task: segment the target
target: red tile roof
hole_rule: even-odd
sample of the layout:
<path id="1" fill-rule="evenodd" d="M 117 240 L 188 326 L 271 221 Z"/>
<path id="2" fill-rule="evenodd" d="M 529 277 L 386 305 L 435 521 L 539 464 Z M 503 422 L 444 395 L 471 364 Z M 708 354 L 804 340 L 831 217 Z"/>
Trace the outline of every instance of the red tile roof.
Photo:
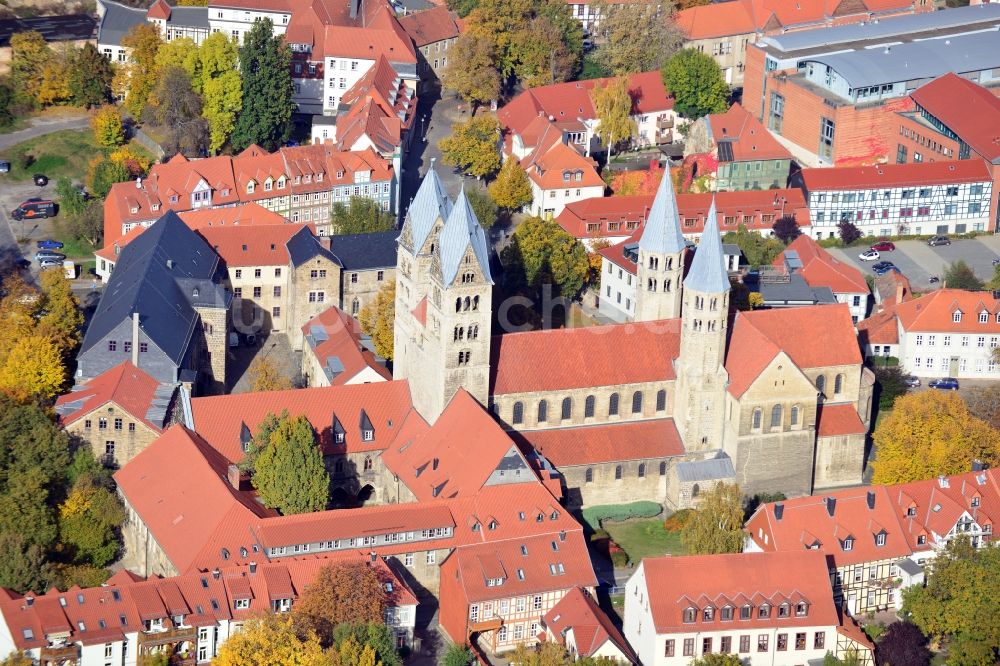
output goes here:
<path id="1" fill-rule="evenodd" d="M 328 380 L 334 386 L 347 384 L 366 368 L 370 368 L 387 380 L 392 380 L 391 372 L 381 363 L 376 360 L 375 354 L 363 347 L 361 343 L 363 332 L 359 322 L 336 306 L 332 306 L 309 320 L 301 329 L 304 337 L 314 336 L 309 344 L 320 365 L 326 367 L 329 359 L 338 358 L 343 369 L 341 373 Z M 314 332 L 318 328 L 325 333 L 326 340 L 318 340 Z"/>
<path id="2" fill-rule="evenodd" d="M 849 308 L 845 303 L 794 308 L 761 310 L 737 313 L 724 365 L 729 373 L 729 392 L 736 397 L 741 396 L 759 376 L 765 367 L 782 351 L 801 369 L 846 365 L 860 365 L 862 360 Z"/>
<path id="3" fill-rule="evenodd" d="M 1000 99 L 988 90 L 977 84 L 953 73 L 948 73 L 924 85 L 912 92 L 910 96 L 918 105 L 926 110 L 950 129 L 982 157 L 995 163 L 1000 162 Z M 954 100 L 962 100 L 962 104 L 956 104 Z"/>
<path id="4" fill-rule="evenodd" d="M 573 466 L 595 464 L 624 460 L 660 459 L 683 454 L 684 448 L 672 417 L 651 420 L 629 421 L 610 424 L 514 432 L 515 437 L 526 442 L 558 468 Z M 646 473 L 650 475 L 658 473 L 655 469 L 649 468 Z M 646 400 L 654 399 L 652 395 L 647 395 Z"/>
<path id="5" fill-rule="evenodd" d="M 478 493 L 508 454 L 520 458 L 520 469 L 510 469 L 502 472 L 525 481 L 537 479 L 510 437 L 476 400 L 464 390 L 460 388 L 431 428 L 411 438 L 398 438 L 392 447 L 382 453 L 381 460 L 398 477 L 420 502 L 467 496 Z M 476 447 L 469 447 L 466 436 L 475 432 Z"/>
<path id="6" fill-rule="evenodd" d="M 547 630 L 560 644 L 565 644 L 565 632 L 572 629 L 578 654 L 582 658 L 594 656 L 600 648 L 609 641 L 633 663 L 638 663 L 637 657 L 619 630 L 598 605 L 595 599 L 585 589 L 575 588 L 567 593 L 543 618 Z"/>
<path id="7" fill-rule="evenodd" d="M 534 151 L 521 162 L 531 180 L 544 190 L 587 187 L 605 187 L 605 183 L 596 170 L 596 162 L 591 158 L 584 156 L 574 147 L 558 141 L 546 148 Z M 580 174 L 580 180 L 576 180 L 576 174 Z M 566 173 L 570 174 L 567 181 Z"/>
<path id="8" fill-rule="evenodd" d="M 229 268 L 257 266 L 285 266 L 290 262 L 286 245 L 289 239 L 308 225 L 294 224 L 261 226 L 248 233 L 246 229 L 235 226 L 221 226 L 203 227 L 197 231 L 217 253 Z"/>
<path id="9" fill-rule="evenodd" d="M 979 159 L 956 161 L 928 162 L 902 164 L 885 164 L 873 166 L 853 167 L 807 168 L 800 172 L 805 188 L 810 192 L 832 190 L 861 190 L 913 186 L 944 185 L 966 183 L 991 182 L 992 177 L 986 164 Z"/>
<path id="10" fill-rule="evenodd" d="M 156 0 L 150 7 L 147 13 L 147 18 L 166 20 L 170 19 L 171 11 L 171 6 L 164 0 Z"/>
<path id="11" fill-rule="evenodd" d="M 1000 334 L 1000 301 L 993 298 L 991 292 L 977 292 L 948 288 L 944 288 L 896 305 L 895 312 L 904 331 L 911 332 L 932 332 L 974 334 Z M 986 323 L 980 323 L 980 314 L 986 312 Z M 961 319 L 958 323 L 954 321 L 956 311 L 961 313 Z"/>
<path id="12" fill-rule="evenodd" d="M 452 12 L 445 6 L 439 6 L 427 10 L 409 14 L 399 18 L 399 23 L 410 37 L 418 48 L 444 40 L 458 37 L 459 29 Z"/>
<path id="13" fill-rule="evenodd" d="M 726 2 L 714 3 L 693 7 L 677 12 L 676 21 L 678 26 L 690 40 L 697 40 L 753 33 L 757 29 L 745 3 L 737 1 Z"/>
<path id="14" fill-rule="evenodd" d="M 645 558 L 640 566 L 644 575 L 646 595 L 656 633 L 689 633 L 693 631 L 720 631 L 726 626 L 718 610 L 729 604 L 737 610 L 746 602 L 756 607 L 765 602 L 775 609 L 785 602 L 791 605 L 791 611 L 788 618 L 778 618 L 776 610 L 767 618 L 760 619 L 755 611 L 750 620 L 740 620 L 740 627 L 749 628 L 835 626 L 839 624 L 825 554 L 813 551 L 791 552 L 777 552 Z M 710 606 L 716 609 L 712 620 L 705 621 L 702 612 L 696 612 L 696 623 L 685 623 L 682 619 L 687 608 L 703 609 Z M 806 616 L 797 616 L 795 604 L 805 601 L 808 605 Z"/>
<path id="15" fill-rule="evenodd" d="M 668 380 L 675 378 L 673 363 L 679 352 L 680 320 L 663 320 L 651 322 L 622 324 L 579 328 L 556 329 L 509 334 L 493 338 L 491 366 L 491 394 L 500 395 L 513 393 L 581 388 Z M 558 348 L 559 354 L 551 353 Z"/>
<path id="16" fill-rule="evenodd" d="M 840 436 L 845 435 L 866 434 L 868 430 L 861 420 L 854 405 L 850 404 L 832 404 L 826 403 L 821 406 L 817 418 L 817 432 L 819 437 Z"/>
<path id="17" fill-rule="evenodd" d="M 711 129 L 713 139 L 717 145 L 723 141 L 728 141 L 732 147 L 733 161 L 770 160 L 792 159 L 791 153 L 775 139 L 755 117 L 736 102 L 725 113 L 707 115 L 707 121 Z M 736 4 L 734 2 L 723 4 Z"/>
<path id="18" fill-rule="evenodd" d="M 868 294 L 870 290 L 863 274 L 855 266 L 839 261 L 807 234 L 800 234 L 773 263 L 774 267 L 784 267 L 788 251 L 794 251 L 802 263 L 802 268 L 797 270 L 810 287 L 829 287 L 835 294 L 844 293 L 857 293 Z"/>
<path id="19" fill-rule="evenodd" d="M 154 423 L 146 417 L 160 383 L 142 370 L 137 368 L 130 361 L 125 361 L 101 374 L 57 399 L 55 405 L 61 423 L 69 425 L 107 403 L 112 402 L 125 412 L 155 431 L 159 432 L 164 424 L 162 420 Z"/>
<path id="20" fill-rule="evenodd" d="M 317 433 L 324 453 L 378 451 L 388 448 L 394 440 L 405 418 L 412 409 L 409 387 L 404 380 L 377 383 L 279 391 L 259 392 L 196 398 L 191 401 L 195 428 L 208 444 L 230 462 L 239 462 L 243 457 L 240 436 L 244 425 L 253 433 L 269 414 L 279 414 L 286 409 L 292 417 L 305 415 Z M 368 443 L 361 440 L 360 426 L 362 410 L 368 416 L 375 430 L 374 439 Z M 333 441 L 332 428 L 334 415 L 345 430 L 345 443 L 337 444 Z"/>

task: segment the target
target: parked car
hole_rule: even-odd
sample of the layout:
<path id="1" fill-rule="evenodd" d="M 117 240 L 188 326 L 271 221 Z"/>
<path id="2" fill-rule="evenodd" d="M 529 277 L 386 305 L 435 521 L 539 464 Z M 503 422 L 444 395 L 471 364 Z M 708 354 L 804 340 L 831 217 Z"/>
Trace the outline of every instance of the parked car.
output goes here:
<path id="1" fill-rule="evenodd" d="M 23 202 L 11 212 L 11 217 L 18 222 L 24 219 L 45 218 L 55 216 L 57 211 L 54 201 L 38 198 L 32 198 Z"/>
<path id="2" fill-rule="evenodd" d="M 873 244 L 872 244 L 870 249 L 881 252 L 890 252 L 895 250 L 895 246 L 893 242 L 885 240 L 880 240 Z"/>
<path id="3" fill-rule="evenodd" d="M 869 249 L 860 253 L 858 258 L 864 261 L 876 261 L 881 257 L 878 251 L 873 249 Z"/>
<path id="4" fill-rule="evenodd" d="M 912 375 L 906 375 L 903 379 L 905 385 L 910 388 L 915 388 L 921 386 L 921 381 L 919 378 Z"/>
<path id="5" fill-rule="evenodd" d="M 61 263 L 66 258 L 64 254 L 59 253 L 47 250 L 39 250 L 34 256 L 35 260 L 40 263 L 46 260 L 55 260 Z"/>
<path id="6" fill-rule="evenodd" d="M 39 261 L 40 270 L 45 270 L 58 267 L 62 267 L 63 263 L 62 260 L 51 258 L 44 258 Z"/>
<path id="7" fill-rule="evenodd" d="M 898 270 L 896 266 L 892 262 L 886 261 L 880 261 L 872 265 L 872 271 L 878 275 L 883 275 L 893 270 Z"/>
<path id="8" fill-rule="evenodd" d="M 49 183 L 49 179 L 46 175 L 42 174 L 33 174 L 33 180 L 35 185 L 41 187 L 45 186 Z"/>
<path id="9" fill-rule="evenodd" d="M 11 163 L 6 160 L 0 160 L 0 173 L 9 173 L 11 169 Z"/>
<path id="10" fill-rule="evenodd" d="M 948 236 L 942 235 L 938 235 L 931 238 L 926 242 L 930 246 L 935 246 L 950 245 L 951 242 Z"/>
<path id="11" fill-rule="evenodd" d="M 37 246 L 39 249 L 54 250 L 58 250 L 64 247 L 64 243 L 51 239 L 46 239 L 37 241 Z"/>
<path id="12" fill-rule="evenodd" d="M 955 378 L 942 378 L 940 379 L 935 379 L 930 381 L 928 385 L 931 388 L 942 390 L 959 390 L 959 381 Z"/>

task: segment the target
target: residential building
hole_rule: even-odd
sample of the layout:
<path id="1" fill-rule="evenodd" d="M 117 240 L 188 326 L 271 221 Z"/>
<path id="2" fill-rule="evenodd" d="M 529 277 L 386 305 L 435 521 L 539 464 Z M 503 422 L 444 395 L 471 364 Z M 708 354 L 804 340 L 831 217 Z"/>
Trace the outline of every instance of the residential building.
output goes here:
<path id="1" fill-rule="evenodd" d="M 541 625 L 547 640 L 564 645 L 573 659 L 594 658 L 607 658 L 619 663 L 638 664 L 637 657 L 616 626 L 599 606 L 595 598 L 584 589 L 577 588 L 569 592 L 544 616 Z"/>
<path id="2" fill-rule="evenodd" d="M 82 384 L 75 385 L 68 393 L 57 398 L 54 409 L 64 430 L 90 445 L 95 459 L 109 467 L 120 467 L 128 462 L 160 435 L 168 423 L 177 394 L 178 384 L 158 381 L 127 360 Z"/>
<path id="3" fill-rule="evenodd" d="M 713 189 L 717 191 L 750 190 L 772 190 L 786 187 L 792 160 L 792 154 L 773 138 L 757 119 L 738 104 L 734 104 L 729 110 L 721 114 L 709 114 L 695 122 L 690 128 L 685 145 L 685 154 L 708 153 L 717 165 Z"/>
<path id="4" fill-rule="evenodd" d="M 419 70 L 422 79 L 440 78 L 442 72 L 448 63 L 449 50 L 456 42 L 460 32 L 455 15 L 444 5 L 409 14 L 399 18 L 399 23 L 413 41 L 418 55 Z"/>
<path id="5" fill-rule="evenodd" d="M 896 320 L 895 306 L 913 296 L 909 281 L 905 276 L 895 271 L 890 271 L 884 275 L 876 277 L 874 294 L 876 303 L 874 310 L 870 316 L 857 324 L 862 351 L 866 358 L 877 357 L 892 357 L 898 360 L 899 350 L 899 327 Z"/>
<path id="6" fill-rule="evenodd" d="M 747 46 L 764 35 L 779 34 L 805 29 L 828 28 L 833 26 L 881 20 L 891 16 L 933 10 L 933 3 L 917 0 L 872 1 L 857 3 L 831 2 L 799 3 L 788 0 L 737 0 L 691 7 L 677 12 L 677 24 L 686 36 L 685 46 L 711 55 L 720 67 L 727 83 L 737 88 L 743 85 Z"/>
<path id="7" fill-rule="evenodd" d="M 332 306 L 310 320 L 301 328 L 304 339 L 302 359 L 302 374 L 307 385 L 316 387 L 385 381 L 391 379 L 391 373 L 385 368 L 384 361 L 376 356 L 370 336 L 363 333 L 358 321 L 336 306 Z"/>
<path id="8" fill-rule="evenodd" d="M 993 37 L 1000 23 L 1000 7 L 988 4 L 881 19 L 860 24 L 830 27 L 766 36 L 748 47 L 744 91 L 747 109 L 790 146 L 800 162 L 811 166 L 868 164 L 894 158 L 900 126 L 897 112 L 914 108 L 907 96 L 925 82 L 950 71 L 985 85 L 999 80 L 1000 52 Z"/>
<path id="9" fill-rule="evenodd" d="M 231 296 L 220 284 L 219 258 L 205 240 L 170 211 L 123 249 L 89 324 L 77 356 L 77 382 L 92 379 L 127 360 L 160 383 L 179 383 L 205 390 L 218 390 L 225 383 L 228 319 Z"/>
<path id="10" fill-rule="evenodd" d="M 948 541 L 960 536 L 970 538 L 975 547 L 984 547 L 991 542 L 1000 504 L 997 472 L 975 464 L 972 472 L 894 485 L 879 485 L 835 491 L 823 496 L 805 497 L 762 505 L 747 521 L 745 552 L 758 552 L 796 554 L 802 551 L 816 551 L 827 563 L 836 604 L 855 616 L 883 609 L 898 609 L 900 604 L 900 579 L 912 578 Z"/>
<path id="11" fill-rule="evenodd" d="M 102 586 L 72 589 L 62 592 L 54 588 L 45 594 L 20 594 L 6 589 L 0 602 L 0 651 L 21 653 L 41 664 L 76 664 L 80 666 L 103 666 L 108 663 L 137 666 L 154 654 L 164 651 L 187 664 L 209 664 L 224 641 L 240 631 L 246 621 L 262 613 L 288 613 L 324 566 L 351 563 L 372 567 L 387 591 L 387 624 L 399 647 L 411 645 L 417 601 L 413 593 L 382 560 L 371 561 L 359 552 L 322 558 L 288 560 L 280 563 L 255 562 L 239 566 L 226 566 L 167 579 L 152 577 L 145 579 L 120 570 Z"/>
<path id="12" fill-rule="evenodd" d="M 825 556 L 821 552 L 776 552 L 645 558 L 625 585 L 624 632 L 644 666 L 682 664 L 715 653 L 736 655 L 747 664 L 790 666 L 824 658 L 828 653 L 839 656 L 855 651 L 861 664 L 874 665 L 874 646 L 853 620 L 841 616 L 834 604 Z"/>
<path id="13" fill-rule="evenodd" d="M 574 146 L 564 143 L 560 134 L 551 125 L 546 130 L 535 149 L 520 161 L 531 183 L 532 201 L 526 208 L 530 214 L 550 219 L 560 214 L 565 206 L 574 202 L 603 195 L 606 185 L 598 173 L 596 161 L 580 154 Z"/>
<path id="14" fill-rule="evenodd" d="M 849 221 L 867 236 L 958 234 L 993 229 L 993 216 L 990 208 L 994 198 L 993 177 L 986 163 L 978 158 L 970 160 L 899 164 L 883 164 L 867 167 L 803 168 L 793 179 L 796 184 L 801 184 L 809 203 L 813 223 L 806 232 L 817 239 L 838 237 L 840 221 Z"/>
<path id="15" fill-rule="evenodd" d="M 686 239 L 697 242 L 703 232 L 708 211 L 714 198 L 717 210 L 721 217 L 720 230 L 724 233 L 738 230 L 740 226 L 769 237 L 775 222 L 782 217 L 792 216 L 804 233 L 810 233 L 811 215 L 801 188 L 759 191 L 753 190 L 696 194 L 684 193 L 676 195 L 679 216 L 682 221 L 682 232 Z M 630 240 L 645 223 L 654 199 L 653 195 L 629 195 L 591 198 L 567 204 L 555 220 L 565 231 L 590 247 L 596 241 L 606 241 L 615 244 Z"/>
<path id="16" fill-rule="evenodd" d="M 348 202 L 353 195 L 375 199 L 385 211 L 395 211 L 397 180 L 392 165 L 370 148 L 356 152 L 342 152 L 329 145 L 283 147 L 273 155 L 253 145 L 235 157 L 221 156 L 192 161 L 178 154 L 165 163 L 153 165 L 147 178 L 113 185 L 104 204 L 105 245 L 111 245 L 137 226 L 149 226 L 169 210 L 176 212 L 243 205 L 253 202 L 294 222 L 315 224 L 319 235 L 334 233 L 329 217 L 331 205 L 336 202 Z"/>
<path id="17" fill-rule="evenodd" d="M 869 298 L 871 293 L 864 275 L 856 267 L 836 259 L 807 234 L 801 234 L 774 260 L 773 267 L 778 271 L 772 271 L 768 276 L 775 284 L 783 284 L 778 279 L 783 275 L 792 278 L 797 275 L 801 277 L 806 285 L 812 289 L 827 289 L 834 294 L 837 302 L 849 305 L 852 319 L 856 324 L 868 315 Z"/>
<path id="18" fill-rule="evenodd" d="M 126 63 L 130 50 L 122 45 L 122 39 L 136 26 L 149 23 L 157 26 L 165 40 L 169 41 L 176 37 L 187 37 L 200 44 L 211 31 L 208 19 L 208 10 L 204 7 L 171 6 L 164 2 L 154 2 L 149 8 L 133 7 L 111 0 L 98 0 L 96 7 L 98 21 L 96 41 L 98 50 L 113 63 Z"/>

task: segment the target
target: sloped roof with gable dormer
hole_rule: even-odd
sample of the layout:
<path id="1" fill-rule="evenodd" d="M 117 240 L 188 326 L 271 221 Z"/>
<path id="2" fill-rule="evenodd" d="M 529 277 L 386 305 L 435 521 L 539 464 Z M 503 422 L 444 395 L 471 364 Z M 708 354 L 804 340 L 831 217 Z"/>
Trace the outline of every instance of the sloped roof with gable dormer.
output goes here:
<path id="1" fill-rule="evenodd" d="M 991 292 L 977 292 L 945 287 L 923 296 L 911 299 L 896 305 L 896 315 L 903 329 L 908 332 L 978 333 L 995 335 L 1000 332 L 1000 301 L 993 298 Z M 987 314 L 985 323 L 980 323 L 980 315 L 983 311 Z M 960 321 L 955 321 L 956 313 L 960 313 Z"/>

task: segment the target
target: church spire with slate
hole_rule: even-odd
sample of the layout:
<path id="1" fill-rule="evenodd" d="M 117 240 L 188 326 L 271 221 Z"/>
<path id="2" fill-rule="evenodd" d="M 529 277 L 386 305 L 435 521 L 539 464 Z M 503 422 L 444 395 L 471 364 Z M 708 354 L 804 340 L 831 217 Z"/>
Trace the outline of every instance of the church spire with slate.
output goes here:
<path id="1" fill-rule="evenodd" d="M 681 303 L 681 283 L 686 242 L 681 231 L 677 201 L 669 171 L 665 169 L 638 243 L 636 304 L 633 319 L 637 322 L 680 317 Z"/>

